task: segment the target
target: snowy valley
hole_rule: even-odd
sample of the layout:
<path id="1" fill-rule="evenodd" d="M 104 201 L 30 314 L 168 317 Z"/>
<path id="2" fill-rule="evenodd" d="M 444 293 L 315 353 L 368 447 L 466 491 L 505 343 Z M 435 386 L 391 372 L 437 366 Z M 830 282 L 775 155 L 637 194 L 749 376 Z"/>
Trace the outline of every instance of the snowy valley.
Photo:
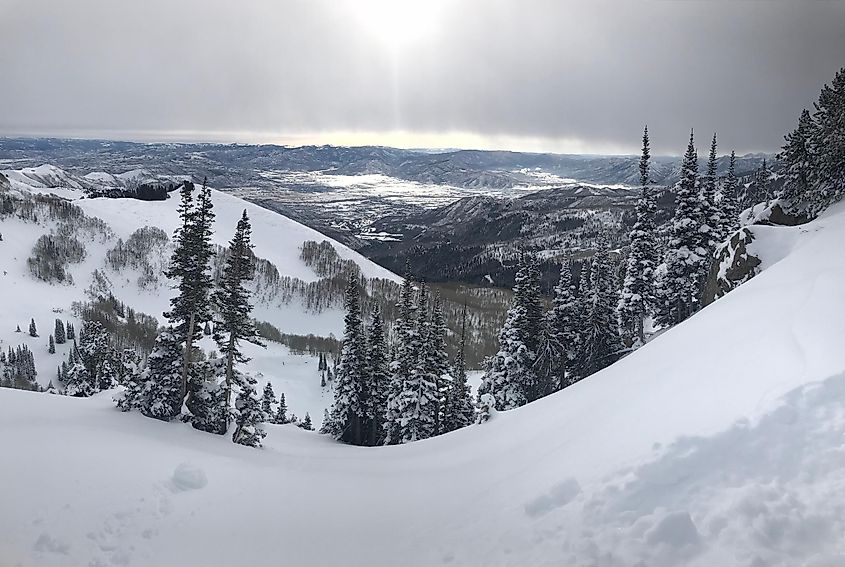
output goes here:
<path id="1" fill-rule="evenodd" d="M 625 0 L 320 0 L 143 2 L 0 0 L 0 567 L 845 567 L 845 2 L 632 2 Z"/>
<path id="2" fill-rule="evenodd" d="M 303 565 L 565 564 L 570 565 L 839 565 L 843 559 L 842 489 L 845 482 L 843 398 L 845 394 L 845 365 L 840 346 L 845 330 L 845 259 L 845 208 L 841 203 L 803 227 L 755 227 L 753 250 L 762 259 L 761 274 L 613 366 L 561 392 L 517 410 L 494 415 L 487 423 L 429 441 L 379 449 L 348 447 L 292 426 L 271 426 L 260 452 L 179 425 L 116 412 L 108 392 L 84 399 L 0 389 L 0 436 L 8 459 L 0 470 L 0 484 L 16 487 L 5 496 L 0 523 L 0 552 L 10 565 L 156 565 L 245 563 L 258 566 L 285 563 Z M 232 546 L 220 514 L 245 527 L 238 546 Z M 366 542 L 374 530 L 380 534 L 377 546 Z"/>

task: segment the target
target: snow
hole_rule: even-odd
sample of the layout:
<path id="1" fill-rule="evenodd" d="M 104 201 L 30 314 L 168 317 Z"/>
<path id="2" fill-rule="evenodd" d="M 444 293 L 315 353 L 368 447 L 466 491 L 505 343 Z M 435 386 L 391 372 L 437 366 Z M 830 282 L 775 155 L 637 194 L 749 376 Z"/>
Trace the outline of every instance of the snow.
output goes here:
<path id="1" fill-rule="evenodd" d="M 759 275 L 611 367 L 563 391 L 516 410 L 496 413 L 487 423 L 425 441 L 397 447 L 367 448 L 344 446 L 296 427 L 268 425 L 264 448 L 256 451 L 178 423 L 164 423 L 115 410 L 107 392 L 86 400 L 0 389 L 0 444 L 5 450 L 0 485 L 7 487 L 0 516 L 0 555 L 27 565 L 282 565 L 551 565 L 617 567 L 737 566 L 750 567 L 833 566 L 845 563 L 845 357 L 841 356 L 845 329 L 845 203 L 808 225 L 790 228 L 753 226 L 755 249 L 765 258 Z M 173 491 L 176 478 L 195 489 Z"/>
<path id="2" fill-rule="evenodd" d="M 317 275 L 299 259 L 301 243 L 308 240 L 330 240 L 341 258 L 354 260 L 361 268 L 366 277 L 391 279 L 398 282 L 399 278 L 387 270 L 364 258 L 349 248 L 333 241 L 316 231 L 281 215 L 220 191 L 212 190 L 215 218 L 213 239 L 215 244 L 226 246 L 242 213 L 246 209 L 253 227 L 252 238 L 256 255 L 275 264 L 281 274 L 309 281 L 318 280 Z M 132 199 L 118 199 L 100 198 L 79 200 L 77 204 L 89 215 L 98 217 L 107 222 L 124 240 L 136 229 L 147 225 L 159 227 L 170 235 L 179 225 L 177 210 L 179 199 L 177 194 L 172 194 L 166 201 L 143 201 Z"/>
<path id="3" fill-rule="evenodd" d="M 180 463 L 174 471 L 170 482 L 171 488 L 174 493 L 192 490 L 199 490 L 206 486 L 208 482 L 205 472 L 201 469 L 189 463 Z"/>
<path id="4" fill-rule="evenodd" d="M 11 180 L 12 190 L 18 193 L 54 194 L 74 201 L 87 215 L 103 219 L 114 234 L 86 241 L 86 257 L 81 263 L 69 266 L 75 285 L 58 285 L 36 280 L 29 272 L 26 261 L 37 239 L 55 228 L 55 221 L 25 222 L 13 217 L 0 218 L 0 296 L 4 299 L 0 317 L 0 349 L 26 344 L 34 352 L 39 382 L 44 388 L 56 376 L 56 369 L 66 357 L 72 344 L 56 345 L 56 354 L 47 353 L 48 337 L 53 331 L 55 318 L 71 321 L 79 331 L 82 322 L 71 314 L 72 302 L 87 300 L 85 292 L 91 282 L 91 272 L 103 268 L 106 251 L 114 247 L 118 237 L 126 239 L 138 228 L 155 225 L 171 235 L 178 225 L 178 194 L 173 194 L 165 201 L 143 201 L 131 199 L 85 198 L 72 177 L 52 165 L 24 170 L 9 170 L 2 172 Z M 307 240 L 330 241 L 341 258 L 354 260 L 366 276 L 402 281 L 397 276 L 346 247 L 299 223 L 225 193 L 212 190 L 215 215 L 215 244 L 226 246 L 243 211 L 247 210 L 253 226 L 252 239 L 256 255 L 274 263 L 280 274 L 315 282 L 319 278 L 299 257 L 301 244 Z M 253 360 L 245 369 L 257 376 L 261 389 L 267 381 L 272 382 L 277 394 L 285 392 L 289 410 L 301 418 L 308 412 L 317 428 L 321 425 L 323 410 L 332 403 L 332 391 L 320 386 L 316 357 L 292 353 L 282 345 L 271 343 L 264 349 L 248 345 L 245 350 Z M 329 308 L 317 313 L 307 311 L 295 300 L 288 304 L 269 302 L 256 304 L 254 311 L 256 319 L 269 322 L 285 333 L 324 336 L 340 336 L 343 326 L 343 313 L 341 308 Z M 104 270 L 111 281 L 113 294 L 132 308 L 155 317 L 163 324 L 162 312 L 168 309 L 171 290 L 165 285 L 151 289 L 138 289 L 136 272 L 128 268 L 120 273 Z M 32 177 L 36 175 L 68 180 L 71 186 L 49 188 Z M 31 317 L 35 319 L 40 337 L 30 337 L 27 332 Z M 104 179 L 112 174 L 94 171 L 87 179 Z M 201 344 L 206 351 L 217 350 L 213 341 L 207 339 Z M 125 179 L 142 175 L 142 169 L 117 176 Z M 164 270 L 168 258 L 160 258 L 160 271 Z M 24 332 L 15 333 L 16 325 Z"/>

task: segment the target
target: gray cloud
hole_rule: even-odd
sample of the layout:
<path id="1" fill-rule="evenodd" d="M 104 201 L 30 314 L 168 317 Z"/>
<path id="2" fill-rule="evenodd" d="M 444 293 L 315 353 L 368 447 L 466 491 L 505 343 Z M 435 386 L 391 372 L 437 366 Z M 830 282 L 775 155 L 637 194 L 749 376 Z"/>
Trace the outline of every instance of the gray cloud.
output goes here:
<path id="1" fill-rule="evenodd" d="M 467 133 L 493 140 L 531 139 L 554 150 L 568 139 L 584 150 L 636 150 L 642 124 L 648 122 L 657 151 L 682 152 L 691 125 L 701 132 L 701 146 L 718 130 L 722 147 L 743 151 L 772 150 L 845 60 L 845 3 L 833 1 L 673 1 L 431 0 L 411 10 L 411 22 L 399 15 L 395 38 L 376 23 L 388 3 L 380 0 L 182 1 L 148 0 L 144 2 L 0 0 L 0 132 L 190 131 L 197 137 L 226 138 L 228 132 L 292 136 L 325 132 Z M 425 31 L 414 30 L 419 18 L 428 22 Z"/>

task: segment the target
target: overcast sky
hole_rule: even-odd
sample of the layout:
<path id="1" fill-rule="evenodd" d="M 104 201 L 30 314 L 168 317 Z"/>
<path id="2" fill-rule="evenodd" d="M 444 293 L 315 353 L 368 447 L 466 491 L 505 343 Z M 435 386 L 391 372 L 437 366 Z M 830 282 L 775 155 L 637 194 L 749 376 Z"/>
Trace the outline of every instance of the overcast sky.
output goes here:
<path id="1" fill-rule="evenodd" d="M 713 131 L 718 131 L 722 147 L 745 151 L 772 151 L 845 60 L 845 2 L 818 0 L 689 1 L 439 0 L 143 0 L 0 0 L 0 134 L 46 134 L 152 140 L 162 139 L 302 143 L 377 144 L 411 147 L 469 147 L 589 153 L 637 152 L 643 124 L 648 123 L 657 153 L 682 153 L 691 126 L 701 133 L 702 148 Z"/>

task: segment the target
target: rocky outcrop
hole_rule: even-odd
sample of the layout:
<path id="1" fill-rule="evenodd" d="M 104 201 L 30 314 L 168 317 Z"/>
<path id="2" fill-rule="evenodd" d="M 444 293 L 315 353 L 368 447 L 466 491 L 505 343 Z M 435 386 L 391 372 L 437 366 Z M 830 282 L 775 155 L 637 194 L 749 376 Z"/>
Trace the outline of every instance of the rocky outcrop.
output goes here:
<path id="1" fill-rule="evenodd" d="M 794 226 L 804 224 L 809 222 L 810 218 L 803 213 L 794 212 L 789 210 L 787 205 L 786 211 L 781 203 L 777 201 L 768 212 L 768 216 L 765 220 L 761 220 L 759 224 L 782 226 Z"/>
<path id="2" fill-rule="evenodd" d="M 715 260 L 711 266 L 705 286 L 703 300 L 704 306 L 709 304 L 759 273 L 760 259 L 748 252 L 748 246 L 754 239 L 754 233 L 746 227 L 735 232 L 728 241 L 720 246 L 715 255 Z"/>

